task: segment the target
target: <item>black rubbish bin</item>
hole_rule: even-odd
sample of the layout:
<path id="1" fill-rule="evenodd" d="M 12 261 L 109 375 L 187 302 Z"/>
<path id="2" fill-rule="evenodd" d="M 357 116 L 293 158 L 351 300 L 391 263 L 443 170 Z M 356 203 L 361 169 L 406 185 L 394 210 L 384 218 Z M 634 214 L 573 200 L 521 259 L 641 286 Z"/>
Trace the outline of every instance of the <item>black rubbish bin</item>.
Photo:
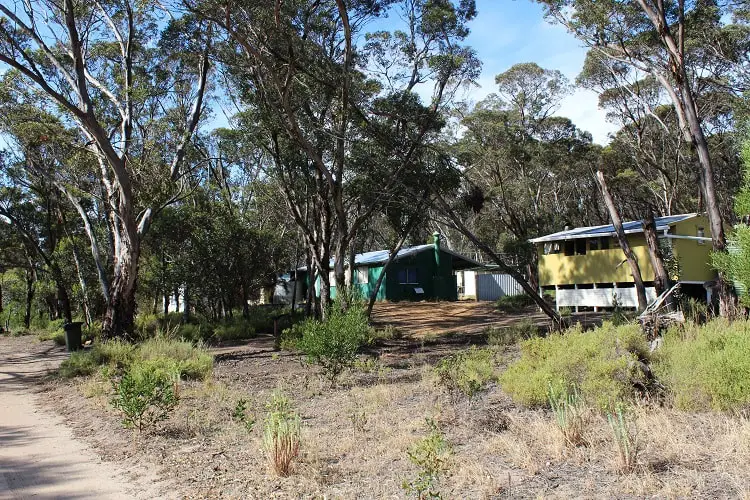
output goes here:
<path id="1" fill-rule="evenodd" d="M 63 326 L 65 338 L 66 347 L 68 351 L 76 351 L 82 349 L 82 331 L 81 327 L 83 323 L 81 322 L 70 322 L 72 323 L 67 323 Z"/>

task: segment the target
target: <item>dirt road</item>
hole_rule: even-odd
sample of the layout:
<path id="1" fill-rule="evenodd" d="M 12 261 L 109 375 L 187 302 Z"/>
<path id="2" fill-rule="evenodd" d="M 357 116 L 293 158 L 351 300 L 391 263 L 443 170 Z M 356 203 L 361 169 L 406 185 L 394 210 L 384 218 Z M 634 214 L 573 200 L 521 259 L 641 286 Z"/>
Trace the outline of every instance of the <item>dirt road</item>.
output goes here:
<path id="1" fill-rule="evenodd" d="M 145 481 L 125 477 L 125 471 L 111 463 L 103 463 L 88 446 L 76 439 L 60 417 L 39 407 L 37 401 L 38 383 L 67 356 L 64 350 L 50 342 L 34 343 L 27 338 L 10 338 L 0 335 L 0 499 L 43 498 L 107 498 L 112 499 L 156 496 Z"/>

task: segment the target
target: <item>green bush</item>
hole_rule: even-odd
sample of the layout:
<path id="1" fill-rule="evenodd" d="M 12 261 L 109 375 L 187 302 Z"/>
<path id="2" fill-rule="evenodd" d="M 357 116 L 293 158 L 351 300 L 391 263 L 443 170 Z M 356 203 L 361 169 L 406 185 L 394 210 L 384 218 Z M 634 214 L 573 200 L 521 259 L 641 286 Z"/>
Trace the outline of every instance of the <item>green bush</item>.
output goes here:
<path id="1" fill-rule="evenodd" d="M 72 352 L 69 358 L 63 361 L 58 372 L 63 378 L 72 378 L 82 376 L 88 376 L 94 373 L 99 366 L 99 364 L 90 352 L 80 351 Z"/>
<path id="2" fill-rule="evenodd" d="M 188 342 L 158 338 L 154 338 L 136 345 L 118 340 L 95 344 L 90 350 L 72 353 L 70 358 L 62 363 L 59 371 L 60 375 L 67 378 L 90 375 L 100 366 L 106 366 L 116 373 L 121 373 L 128 370 L 135 365 L 142 365 L 150 367 L 157 371 L 176 371 L 181 378 L 205 380 L 211 375 L 213 367 L 213 357 L 203 347 L 195 346 Z"/>
<path id="3" fill-rule="evenodd" d="M 66 344 L 65 340 L 64 331 L 60 330 L 53 330 L 49 331 L 44 331 L 40 333 L 38 337 L 40 341 L 47 341 L 51 340 L 56 344 L 60 346 L 64 346 Z"/>
<path id="4" fill-rule="evenodd" d="M 494 346 L 501 346 L 512 345 L 524 340 L 538 336 L 538 328 L 534 322 L 528 319 L 524 319 L 507 327 L 493 327 L 488 330 L 488 344 Z"/>
<path id="5" fill-rule="evenodd" d="M 534 304 L 533 298 L 525 294 L 520 295 L 506 295 L 501 297 L 496 301 L 495 306 L 498 311 L 507 312 L 518 312 Z"/>
<path id="6" fill-rule="evenodd" d="M 353 364 L 360 349 L 370 341 L 372 335 L 369 327 L 364 309 L 353 305 L 346 313 L 342 312 L 337 308 L 332 308 L 326 321 L 321 321 L 310 319 L 294 327 L 284 338 L 286 345 L 294 337 L 301 334 L 294 343 L 295 348 L 306 354 L 309 362 L 318 364 L 322 367 L 324 375 L 333 383 L 339 374 L 346 368 Z"/>
<path id="7" fill-rule="evenodd" d="M 439 383 L 445 386 L 450 390 L 460 392 L 471 398 L 487 386 L 489 382 L 497 379 L 494 368 L 494 352 L 488 349 L 480 349 L 473 347 L 465 351 L 442 359 L 435 368 Z"/>
<path id="8" fill-rule="evenodd" d="M 165 371 L 147 363 L 133 365 L 118 381 L 113 383 L 115 395 L 110 403 L 124 414 L 123 425 L 127 427 L 133 427 L 140 432 L 145 428 L 153 426 L 158 422 L 166 419 L 178 403 L 178 398 L 175 392 L 175 379 L 179 375 L 175 372 Z"/>
<path id="9" fill-rule="evenodd" d="M 239 318 L 234 320 L 225 322 L 217 325 L 213 332 L 212 339 L 220 341 L 246 339 L 255 337 L 255 329 L 251 321 Z"/>
<path id="10" fill-rule="evenodd" d="M 146 361 L 151 360 L 173 360 L 176 364 L 179 373 L 182 378 L 204 380 L 210 377 L 213 369 L 213 357 L 203 346 L 195 346 L 189 342 L 154 338 L 146 341 L 138 346 L 137 354 L 139 359 Z"/>
<path id="11" fill-rule="evenodd" d="M 687 410 L 705 410 L 711 408 L 717 410 L 742 410 L 750 407 L 750 322 L 746 321 L 729 322 L 724 319 L 715 319 L 703 325 L 688 324 L 683 332 L 678 329 L 670 329 L 665 336 L 663 345 L 656 353 L 653 366 L 653 370 L 658 379 L 665 385 L 673 397 L 675 406 Z"/>
<path id="12" fill-rule="evenodd" d="M 531 406 L 542 406 L 548 404 L 548 393 L 550 384 L 555 391 L 566 391 L 577 386 L 586 400 L 602 409 L 610 408 L 619 401 L 633 397 L 637 385 L 646 386 L 646 380 L 638 362 L 650 360 L 649 347 L 637 324 L 615 327 L 610 323 L 605 323 L 601 327 L 586 333 L 578 326 L 561 333 L 555 333 L 545 338 L 534 338 L 521 343 L 521 358 L 510 366 L 500 377 L 501 385 L 517 402 Z"/>
<path id="13" fill-rule="evenodd" d="M 183 324 L 179 326 L 178 333 L 179 337 L 187 341 L 193 342 L 193 343 L 205 340 L 207 338 L 203 335 L 206 330 L 201 324 L 194 324 L 191 323 L 187 324 Z"/>
<path id="14" fill-rule="evenodd" d="M 135 331 L 138 338 L 145 339 L 155 336 L 157 331 L 162 328 L 163 321 L 163 317 L 155 314 L 138 314 L 135 319 L 134 324 Z"/>

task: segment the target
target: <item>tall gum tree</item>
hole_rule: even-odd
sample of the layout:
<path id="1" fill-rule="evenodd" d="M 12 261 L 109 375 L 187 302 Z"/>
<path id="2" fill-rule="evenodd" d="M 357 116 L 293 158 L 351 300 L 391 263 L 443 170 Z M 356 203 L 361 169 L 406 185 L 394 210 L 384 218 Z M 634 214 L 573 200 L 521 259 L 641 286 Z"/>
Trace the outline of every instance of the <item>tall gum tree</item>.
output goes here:
<path id="1" fill-rule="evenodd" d="M 140 195 L 148 185 L 161 185 L 165 179 L 179 186 L 184 174 L 183 163 L 201 116 L 209 66 L 210 26 L 206 23 L 192 23 L 192 45 L 178 47 L 191 55 L 174 64 L 175 50 L 159 50 L 160 46 L 182 40 L 176 31 L 160 38 L 166 17 L 159 2 L 122 0 L 74 0 L 25 2 L 18 0 L 0 3 L 0 61 L 22 76 L 47 99 L 49 110 L 59 111 L 60 119 L 78 128 L 82 145 L 91 153 L 86 175 L 100 188 L 98 193 L 86 193 L 62 175 L 56 184 L 78 211 L 84 222 L 95 260 L 100 260 L 101 247 L 91 226 L 87 209 L 81 201 L 82 196 L 98 199 L 108 227 L 112 274 L 101 282 L 107 305 L 102 327 L 104 338 L 127 337 L 133 326 L 138 262 L 142 240 L 155 214 L 176 196 L 167 194 L 159 200 Z M 161 137 L 155 137 L 153 125 L 165 120 L 167 115 L 183 117 L 172 122 L 173 127 L 161 127 Z M 178 19 L 166 24 L 166 32 L 185 21 Z M 141 182 L 149 170 L 156 173 L 147 183 Z M 166 147 L 172 149 L 171 160 L 164 160 Z M 186 108 L 187 95 L 193 104 Z"/>
<path id="2" fill-rule="evenodd" d="M 478 64 L 473 51 L 459 44 L 468 34 L 467 23 L 477 14 L 473 0 L 358 0 L 288 1 L 244 0 L 235 2 L 186 2 L 189 9 L 220 27 L 229 48 L 223 61 L 243 108 L 255 110 L 266 151 L 274 163 L 273 172 L 285 194 L 289 210 L 300 229 L 310 257 L 321 280 L 321 300 L 325 304 L 328 298 L 330 259 L 334 260 L 333 274 L 342 304 L 346 308 L 346 279 L 345 266 L 358 231 L 387 200 L 400 175 L 423 164 L 419 159 L 443 125 L 442 112 L 459 86 L 478 77 Z M 389 14 L 400 22 L 399 30 L 366 33 L 368 23 Z M 365 192 L 351 188 L 368 176 L 378 189 Z M 430 95 L 424 104 L 418 95 Z"/>
<path id="3" fill-rule="evenodd" d="M 603 56 L 622 63 L 634 71 L 652 76 L 661 85 L 676 110 L 680 132 L 691 146 L 700 166 L 700 183 L 711 230 L 713 250 L 720 253 L 726 251 L 726 241 L 717 193 L 714 167 L 697 100 L 697 80 L 713 77 L 714 60 L 738 69 L 724 81 L 730 85 L 746 63 L 747 52 L 737 48 L 746 47 L 746 30 L 744 26 L 739 29 L 726 30 L 721 16 L 729 13 L 729 5 L 714 1 L 650 0 L 537 0 L 545 6 L 548 17 L 564 25 L 589 47 Z M 732 315 L 735 298 L 726 276 L 720 271 L 718 288 L 721 315 Z M 696 71 L 689 61 L 696 53 L 709 55 L 701 71 Z M 745 33 L 741 36 L 736 35 L 738 31 Z"/>

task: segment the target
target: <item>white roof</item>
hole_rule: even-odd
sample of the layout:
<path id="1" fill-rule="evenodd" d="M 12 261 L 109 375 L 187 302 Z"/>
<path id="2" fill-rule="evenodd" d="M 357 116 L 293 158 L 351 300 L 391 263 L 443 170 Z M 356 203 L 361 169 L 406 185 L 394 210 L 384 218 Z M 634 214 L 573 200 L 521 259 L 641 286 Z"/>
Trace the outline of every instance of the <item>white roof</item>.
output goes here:
<path id="1" fill-rule="evenodd" d="M 600 236 L 615 236 L 615 227 L 611 224 L 598 226 L 581 227 L 550 234 L 529 240 L 532 243 L 538 243 L 565 240 L 587 238 L 592 238 Z M 654 218 L 658 231 L 668 230 L 670 226 L 688 219 L 696 217 L 698 213 L 691 213 L 661 217 Z M 622 223 L 625 234 L 638 233 L 643 232 L 642 225 L 642 221 L 630 221 Z"/>

